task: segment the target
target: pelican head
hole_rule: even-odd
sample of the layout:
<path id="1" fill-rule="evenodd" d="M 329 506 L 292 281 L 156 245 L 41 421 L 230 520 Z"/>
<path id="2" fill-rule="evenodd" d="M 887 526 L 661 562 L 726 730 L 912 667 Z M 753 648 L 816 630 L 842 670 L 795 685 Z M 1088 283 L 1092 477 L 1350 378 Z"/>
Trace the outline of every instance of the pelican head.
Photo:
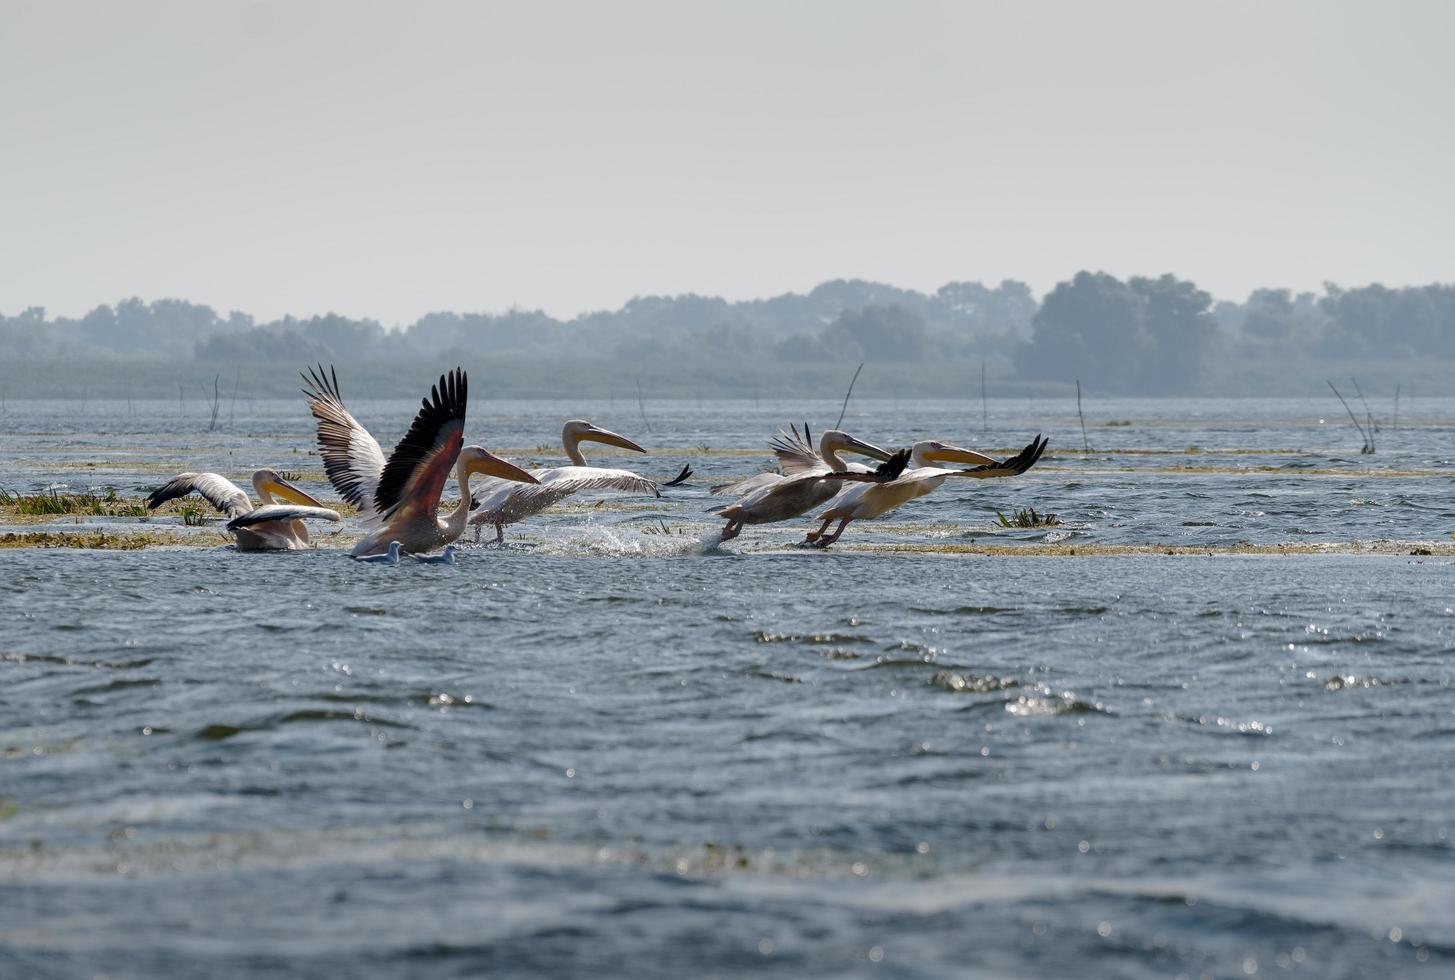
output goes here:
<path id="1" fill-rule="evenodd" d="M 915 443 L 912 450 L 912 458 L 914 467 L 923 467 L 938 462 L 950 462 L 977 465 L 987 465 L 995 463 L 994 459 L 981 453 L 933 440 L 928 440 Z"/>
<path id="2" fill-rule="evenodd" d="M 882 461 L 888 461 L 892 454 L 883 449 L 858 439 L 840 430 L 832 429 L 824 431 L 821 435 L 819 449 L 820 455 L 827 460 L 841 451 L 854 453 Z"/>
<path id="3" fill-rule="evenodd" d="M 539 482 L 533 475 L 512 463 L 491 453 L 478 445 L 464 446 L 460 451 L 457 461 L 463 475 L 480 474 L 522 483 L 535 484 Z"/>
<path id="4" fill-rule="evenodd" d="M 647 452 L 639 444 L 621 435 L 597 426 L 586 420 L 571 420 L 566 422 L 563 428 L 563 444 L 567 451 L 567 455 L 573 458 L 578 454 L 576 447 L 581 441 L 593 441 L 641 453 Z"/>
<path id="5" fill-rule="evenodd" d="M 322 503 L 273 469 L 260 469 L 253 474 L 252 483 L 255 491 L 263 503 L 271 503 L 275 496 L 289 502 L 301 505 L 315 507 L 323 507 Z"/>

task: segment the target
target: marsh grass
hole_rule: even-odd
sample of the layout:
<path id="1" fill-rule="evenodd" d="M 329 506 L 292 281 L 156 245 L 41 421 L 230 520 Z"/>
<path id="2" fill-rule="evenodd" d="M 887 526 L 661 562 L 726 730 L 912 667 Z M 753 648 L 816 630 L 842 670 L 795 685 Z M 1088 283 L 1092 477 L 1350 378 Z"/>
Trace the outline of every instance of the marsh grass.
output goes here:
<path id="1" fill-rule="evenodd" d="M 999 511 L 995 512 L 1000 526 L 1004 528 L 1037 528 L 1057 526 L 1062 523 L 1056 514 L 1038 514 L 1033 508 L 1016 510 L 1009 519 Z"/>
<path id="2" fill-rule="evenodd" d="M 193 504 L 183 504 L 178 507 L 185 526 L 194 527 L 204 526 L 206 522 L 206 511 L 203 507 Z"/>
<path id="3" fill-rule="evenodd" d="M 657 518 L 657 526 L 646 525 L 639 529 L 643 535 L 650 535 L 676 537 L 694 537 L 695 533 L 692 529 L 684 526 L 669 527 L 662 519 Z"/>
<path id="4" fill-rule="evenodd" d="M 120 517 L 141 517 L 147 515 L 144 506 L 138 502 L 120 497 L 115 487 L 109 487 L 104 495 L 61 493 L 54 489 L 47 492 L 19 495 L 0 489 L 0 506 L 18 515 L 33 516 L 67 515 L 72 514 Z"/>
<path id="5" fill-rule="evenodd" d="M 155 546 L 182 546 L 212 547 L 229 543 L 231 539 L 220 534 L 184 535 L 159 531 L 135 532 L 90 531 L 82 533 L 70 533 L 46 531 L 27 531 L 0 533 L 0 549 L 23 548 L 65 548 L 107 550 L 138 550 Z"/>

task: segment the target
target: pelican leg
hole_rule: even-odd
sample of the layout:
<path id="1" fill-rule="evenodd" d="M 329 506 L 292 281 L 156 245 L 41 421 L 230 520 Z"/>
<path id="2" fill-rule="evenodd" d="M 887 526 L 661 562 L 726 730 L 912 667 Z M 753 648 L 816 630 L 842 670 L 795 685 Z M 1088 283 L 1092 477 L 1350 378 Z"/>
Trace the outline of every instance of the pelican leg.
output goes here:
<path id="1" fill-rule="evenodd" d="M 479 545 L 482 534 L 483 525 L 476 523 L 474 532 L 473 543 Z"/>
<path id="2" fill-rule="evenodd" d="M 743 525 L 739 522 L 729 520 L 721 533 L 720 541 L 725 541 L 736 537 L 740 532 Z"/>
<path id="3" fill-rule="evenodd" d="M 811 544 L 815 542 L 825 533 L 832 522 L 832 517 L 825 519 L 818 530 L 809 532 L 804 540 L 803 544 Z"/>
<path id="4" fill-rule="evenodd" d="M 504 547 L 504 522 L 498 522 L 494 524 L 497 534 L 497 547 Z"/>
<path id="5" fill-rule="evenodd" d="M 825 548 L 837 541 L 844 531 L 847 525 L 853 518 L 844 518 L 839 525 L 831 535 L 827 537 L 820 537 L 815 543 L 817 547 Z"/>

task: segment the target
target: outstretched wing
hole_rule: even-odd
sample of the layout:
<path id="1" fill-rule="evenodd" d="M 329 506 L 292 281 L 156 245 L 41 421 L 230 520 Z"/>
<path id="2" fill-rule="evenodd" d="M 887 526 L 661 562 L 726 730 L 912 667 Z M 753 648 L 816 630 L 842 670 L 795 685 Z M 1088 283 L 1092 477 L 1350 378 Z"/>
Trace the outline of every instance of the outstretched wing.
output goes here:
<path id="1" fill-rule="evenodd" d="M 441 377 L 437 385 L 432 387 L 430 399 L 425 399 L 410 428 L 391 454 L 383 469 L 374 497 L 375 510 L 383 517 L 402 507 L 418 507 L 431 516 L 435 515 L 442 490 L 462 446 L 467 404 L 467 377 L 463 369 L 457 368 Z"/>
<path id="2" fill-rule="evenodd" d="M 1040 458 L 1048 441 L 1039 435 L 1020 452 L 1014 456 L 998 462 L 969 469 L 953 471 L 951 475 L 976 478 L 993 478 L 1020 475 L 1030 469 Z"/>
<path id="3" fill-rule="evenodd" d="M 911 457 L 911 451 L 907 449 L 900 449 L 893 454 L 890 459 L 882 463 L 873 472 L 865 471 L 861 472 L 850 470 L 829 472 L 823 475 L 821 479 L 847 482 L 870 483 L 888 483 L 898 478 L 905 469 Z"/>
<path id="4" fill-rule="evenodd" d="M 770 442 L 783 473 L 790 476 L 824 467 L 824 461 L 812 445 L 808 424 L 805 422 L 802 436 L 794 425 L 790 425 L 791 434 L 780 429 L 778 433 Z"/>
<path id="5" fill-rule="evenodd" d="M 153 491 L 147 498 L 146 505 L 149 510 L 156 508 L 166 501 L 182 497 L 194 492 L 198 493 L 218 510 L 232 519 L 247 513 L 252 509 L 251 501 L 243 490 L 217 473 L 180 473 L 167 483 Z"/>
<path id="6" fill-rule="evenodd" d="M 556 468 L 553 472 L 560 475 L 542 475 L 538 485 L 518 484 L 519 496 L 529 499 L 540 496 L 562 497 L 587 490 L 614 490 L 660 497 L 658 484 L 629 470 L 572 466 Z"/>
<path id="7" fill-rule="evenodd" d="M 717 495 L 727 494 L 734 496 L 744 496 L 757 491 L 765 487 L 773 485 L 785 479 L 784 475 L 774 472 L 764 472 L 727 484 L 717 485 L 710 487 L 710 493 Z"/>
<path id="8" fill-rule="evenodd" d="M 335 511 L 327 508 L 285 504 L 268 504 L 231 519 L 226 526 L 231 531 L 273 521 L 283 521 L 315 519 L 327 520 L 337 522 L 343 518 Z"/>
<path id="9" fill-rule="evenodd" d="M 368 516 L 372 516 L 377 487 L 385 467 L 385 459 L 377 441 L 346 409 L 341 398 L 335 372 L 331 367 L 326 373 L 320 363 L 316 372 L 311 367 L 303 379 L 307 387 L 303 392 L 317 424 L 317 438 L 327 477 L 342 498 Z"/>

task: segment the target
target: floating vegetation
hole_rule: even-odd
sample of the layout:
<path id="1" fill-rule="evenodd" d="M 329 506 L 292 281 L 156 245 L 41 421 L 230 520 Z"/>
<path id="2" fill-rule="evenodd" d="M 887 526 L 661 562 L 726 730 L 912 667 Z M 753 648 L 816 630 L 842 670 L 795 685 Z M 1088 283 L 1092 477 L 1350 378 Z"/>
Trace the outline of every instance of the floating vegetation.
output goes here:
<path id="1" fill-rule="evenodd" d="M 1131 420 L 1109 420 L 1104 423 L 1104 427 L 1131 427 L 1133 424 Z"/>
<path id="2" fill-rule="evenodd" d="M 194 527 L 204 526 L 206 522 L 206 512 L 203 507 L 193 504 L 180 504 L 179 508 L 185 526 Z"/>
<path id="3" fill-rule="evenodd" d="M 1029 509 L 1016 509 L 1009 520 L 1000 510 L 995 512 L 1000 526 L 1004 528 L 1037 528 L 1058 526 L 1062 523 L 1056 514 L 1038 514 L 1033 507 Z"/>

